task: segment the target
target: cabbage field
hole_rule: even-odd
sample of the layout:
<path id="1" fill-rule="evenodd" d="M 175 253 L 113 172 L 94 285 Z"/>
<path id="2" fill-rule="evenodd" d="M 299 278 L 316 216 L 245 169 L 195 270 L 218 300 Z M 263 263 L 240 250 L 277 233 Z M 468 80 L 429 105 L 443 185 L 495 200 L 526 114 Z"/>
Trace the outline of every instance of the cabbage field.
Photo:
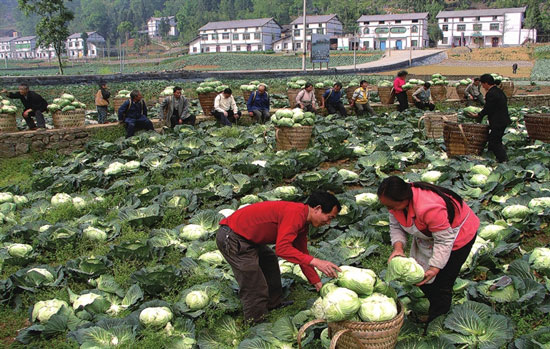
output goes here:
<path id="1" fill-rule="evenodd" d="M 297 348 L 297 330 L 315 317 L 377 321 L 394 317 L 399 301 L 406 307 L 406 319 L 399 337 L 398 348 L 546 348 L 550 343 L 550 144 L 528 141 L 522 115 L 532 112 L 550 112 L 548 106 L 534 109 L 510 107 L 513 124 L 503 137 L 511 161 L 499 165 L 488 152 L 479 157 L 447 158 L 441 140 L 427 139 L 417 125 L 422 113 L 415 109 L 364 118 L 331 116 L 315 118 L 312 146 L 303 151 L 276 151 L 273 124 L 219 128 L 212 122 L 202 122 L 195 127 L 179 126 L 167 134 L 141 133 L 127 140 L 114 135 L 99 136 L 70 156 L 44 155 L 0 162 L 0 332 L 4 346 L 54 348 Z M 310 230 L 310 254 L 345 267 L 336 282 L 322 278 L 326 284 L 320 295 L 305 279 L 299 268 L 288 262 L 280 262 L 285 298 L 295 304 L 270 312 L 266 322 L 253 327 L 244 321 L 232 271 L 217 250 L 214 237 L 219 221 L 242 205 L 265 200 L 301 200 L 315 189 L 334 191 L 344 208 L 329 226 Z M 427 313 L 428 302 L 418 287 L 410 286 L 420 278 L 414 262 L 404 259 L 387 266 L 390 249 L 388 211 L 378 203 L 375 192 L 382 178 L 394 173 L 410 181 L 424 180 L 450 188 L 463 196 L 483 222 L 476 242 L 455 286 L 451 312 L 433 321 L 423 337 L 424 325 L 418 321 Z M 314 325 L 306 334 L 305 349 L 327 348 L 326 325 Z M 509 278 L 508 286 L 494 285 Z M 467 120 L 459 109 L 460 120 Z"/>

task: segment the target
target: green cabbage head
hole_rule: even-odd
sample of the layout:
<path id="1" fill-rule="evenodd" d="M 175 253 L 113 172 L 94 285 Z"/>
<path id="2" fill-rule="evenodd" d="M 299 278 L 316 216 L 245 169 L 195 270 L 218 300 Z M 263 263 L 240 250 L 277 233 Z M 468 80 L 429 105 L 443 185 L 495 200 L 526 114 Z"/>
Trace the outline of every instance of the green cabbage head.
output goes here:
<path id="1" fill-rule="evenodd" d="M 40 301 L 35 304 L 33 308 L 31 317 L 33 322 L 37 320 L 41 322 L 41 323 L 45 323 L 63 307 L 68 308 L 68 304 L 64 301 L 56 299 L 50 299 L 52 300 Z"/>
<path id="2" fill-rule="evenodd" d="M 501 239 L 506 235 L 507 231 L 506 227 L 499 225 L 493 224 L 489 224 L 481 229 L 479 232 L 479 236 L 486 240 L 495 241 L 503 240 Z"/>
<path id="3" fill-rule="evenodd" d="M 397 315 L 397 308 L 395 300 L 382 294 L 378 293 L 373 293 L 372 295 L 365 298 L 361 300 L 361 306 L 359 311 L 359 315 L 363 321 L 375 321 L 375 322 L 391 320 Z"/>
<path id="4" fill-rule="evenodd" d="M 31 254 L 33 250 L 33 246 L 26 244 L 17 243 L 10 245 L 8 248 L 8 254 L 13 257 L 24 258 Z"/>
<path id="5" fill-rule="evenodd" d="M 529 215 L 531 213 L 530 212 L 529 208 L 523 205 L 511 205 L 506 207 L 502 210 L 502 214 L 505 218 L 509 219 L 511 218 L 522 219 Z"/>
<path id="6" fill-rule="evenodd" d="M 362 206 L 369 206 L 374 205 L 378 203 L 378 198 L 376 194 L 372 193 L 363 193 L 355 195 L 355 197 L 356 203 Z"/>
<path id="7" fill-rule="evenodd" d="M 342 272 L 339 274 L 337 282 L 339 286 L 347 288 L 357 293 L 363 295 L 369 295 L 373 292 L 377 277 L 373 271 L 369 269 L 364 269 L 348 266 L 342 266 L 341 268 Z"/>
<path id="8" fill-rule="evenodd" d="M 206 292 L 199 290 L 195 290 L 197 291 L 193 291 L 189 292 L 185 298 L 185 301 L 188 307 L 192 310 L 197 310 L 201 309 L 205 307 L 209 304 L 209 297 Z"/>
<path id="9" fill-rule="evenodd" d="M 156 328 L 164 327 L 172 319 L 173 315 L 171 311 L 168 307 L 152 307 L 143 309 L 140 313 L 139 318 L 141 324 L 147 327 L 158 327 Z"/>
<path id="10" fill-rule="evenodd" d="M 409 258 L 397 256 L 392 258 L 388 265 L 385 278 L 387 282 L 394 280 L 409 284 L 414 284 L 418 283 L 424 279 L 424 269 L 418 264 L 414 258 Z"/>
<path id="11" fill-rule="evenodd" d="M 355 314 L 359 309 L 361 305 L 361 302 L 357 294 L 353 291 L 346 288 L 340 287 L 330 292 L 324 297 L 322 302 L 324 311 L 326 316 L 326 320 L 330 322 L 346 320 Z"/>
<path id="12" fill-rule="evenodd" d="M 533 268 L 537 270 L 546 269 L 550 269 L 550 248 L 541 247 L 537 247 L 532 251 L 529 258 L 529 262 L 533 267 Z"/>
<path id="13" fill-rule="evenodd" d="M 439 171 L 433 170 L 432 171 L 428 171 L 422 174 L 421 179 L 421 181 L 432 183 L 436 183 L 442 175 L 443 174 Z"/>

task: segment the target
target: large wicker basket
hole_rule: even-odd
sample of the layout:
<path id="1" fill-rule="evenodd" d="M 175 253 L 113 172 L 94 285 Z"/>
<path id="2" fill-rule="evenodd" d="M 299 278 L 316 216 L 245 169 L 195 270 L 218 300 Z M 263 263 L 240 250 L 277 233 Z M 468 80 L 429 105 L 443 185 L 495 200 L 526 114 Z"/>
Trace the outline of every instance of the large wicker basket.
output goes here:
<path id="1" fill-rule="evenodd" d="M 18 130 L 16 120 L 16 114 L 14 113 L 0 113 L 0 133 L 2 133 L 17 132 Z"/>
<path id="2" fill-rule="evenodd" d="M 248 102 L 249 98 L 253 91 L 242 91 L 245 104 Z"/>
<path id="3" fill-rule="evenodd" d="M 329 334 L 329 338 L 331 338 L 330 349 L 392 349 L 396 346 L 400 330 L 404 321 L 404 310 L 402 305 L 399 301 L 397 302 L 398 314 L 392 319 L 387 321 L 377 322 L 354 322 L 350 321 L 332 322 L 328 322 Z M 298 333 L 298 347 L 301 348 L 301 340 L 307 328 L 313 325 L 325 322 L 325 320 L 314 320 L 307 323 L 301 327 Z"/>
<path id="4" fill-rule="evenodd" d="M 433 85 L 430 87 L 431 93 L 431 95 L 434 102 L 442 101 L 446 100 L 447 96 L 447 87 L 444 85 Z"/>
<path id="5" fill-rule="evenodd" d="M 119 109 L 126 100 L 128 100 L 128 98 L 114 98 L 113 101 L 114 113 L 117 114 Z"/>
<path id="6" fill-rule="evenodd" d="M 295 108 L 296 104 L 296 98 L 301 89 L 296 89 L 291 88 L 287 89 L 287 95 L 289 102 L 290 108 Z"/>
<path id="7" fill-rule="evenodd" d="M 346 89 L 346 97 L 348 101 L 348 103 L 350 103 L 352 99 L 354 91 L 355 92 L 356 88 L 357 89 L 361 86 L 348 86 Z"/>
<path id="8" fill-rule="evenodd" d="M 464 100 L 465 98 L 465 91 L 467 87 L 467 85 L 460 85 L 460 84 L 456 86 L 456 90 L 458 97 L 460 100 Z"/>
<path id="9" fill-rule="evenodd" d="M 212 115 L 212 111 L 214 108 L 214 101 L 216 97 L 219 94 L 216 92 L 210 92 L 206 93 L 199 93 L 198 96 L 199 101 L 204 115 Z"/>
<path id="10" fill-rule="evenodd" d="M 307 148 L 309 144 L 311 137 L 313 126 L 303 126 L 299 127 L 276 127 L 276 138 L 277 150 L 291 150 L 289 149 L 303 150 Z"/>
<path id="11" fill-rule="evenodd" d="M 413 105 L 414 104 L 414 100 L 413 95 L 416 91 L 418 87 L 414 87 L 407 90 L 406 89 L 407 98 L 409 105 Z"/>
<path id="12" fill-rule="evenodd" d="M 502 83 L 501 81 L 500 87 L 504 93 L 508 98 L 512 97 L 514 93 L 514 85 L 512 81 L 503 81 Z"/>
<path id="13" fill-rule="evenodd" d="M 85 126 L 85 111 L 82 109 L 75 109 L 77 110 L 65 111 L 66 112 L 58 111 L 52 114 L 54 128 L 66 128 L 81 127 Z"/>
<path id="14" fill-rule="evenodd" d="M 489 130 L 489 126 L 475 123 L 459 124 L 455 122 L 445 122 L 444 127 L 444 138 L 447 154 L 450 156 L 475 154 L 473 155 L 480 155 L 488 140 Z"/>
<path id="15" fill-rule="evenodd" d="M 317 104 L 317 105 L 321 105 L 322 96 L 326 90 L 325 88 L 315 88 L 315 90 L 314 91 Z"/>
<path id="16" fill-rule="evenodd" d="M 379 86 L 378 88 L 378 92 L 380 100 L 382 104 L 393 104 L 394 102 L 394 96 L 392 95 L 392 91 L 393 87 L 391 86 Z"/>
<path id="17" fill-rule="evenodd" d="M 426 137 L 435 139 L 444 137 L 443 136 L 444 122 L 447 121 L 453 122 L 457 122 L 458 118 L 456 113 L 427 112 L 418 120 L 418 128 L 420 129 L 422 120 L 424 120 L 424 132 Z"/>
<path id="18" fill-rule="evenodd" d="M 544 114 L 526 114 L 524 117 L 525 124 L 530 140 L 538 140 L 542 141 L 546 143 L 550 143 L 550 113 L 546 113 Z"/>

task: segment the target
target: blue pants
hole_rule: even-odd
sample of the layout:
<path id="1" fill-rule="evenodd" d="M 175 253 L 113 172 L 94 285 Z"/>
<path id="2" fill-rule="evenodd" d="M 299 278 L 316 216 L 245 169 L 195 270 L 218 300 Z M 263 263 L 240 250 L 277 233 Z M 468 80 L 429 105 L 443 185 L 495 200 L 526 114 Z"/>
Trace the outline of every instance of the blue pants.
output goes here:
<path id="1" fill-rule="evenodd" d="M 137 130 L 154 130 L 153 124 L 152 123 L 146 116 L 142 116 L 142 117 L 138 119 L 131 118 L 127 118 L 123 121 L 126 123 L 126 138 L 132 137 Z"/>
<path id="2" fill-rule="evenodd" d="M 101 124 L 105 123 L 105 121 L 108 111 L 107 106 L 96 106 L 98 114 L 98 123 Z"/>

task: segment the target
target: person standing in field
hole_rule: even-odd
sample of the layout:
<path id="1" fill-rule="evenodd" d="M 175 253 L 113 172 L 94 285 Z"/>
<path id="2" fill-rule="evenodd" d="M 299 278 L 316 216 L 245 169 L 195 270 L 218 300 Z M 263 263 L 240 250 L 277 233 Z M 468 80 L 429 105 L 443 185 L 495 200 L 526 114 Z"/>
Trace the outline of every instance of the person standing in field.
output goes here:
<path id="1" fill-rule="evenodd" d="M 406 83 L 406 78 L 409 72 L 403 70 L 398 72 L 397 76 L 394 80 L 393 85 L 393 89 L 398 101 L 399 105 L 397 111 L 401 112 L 408 109 L 408 100 L 406 91 L 402 88 Z"/>
<path id="2" fill-rule="evenodd" d="M 423 110 L 428 109 L 432 112 L 435 108 L 432 98 L 430 89 L 431 85 L 429 82 L 425 82 L 423 86 L 419 87 L 413 94 L 412 96 L 414 100 L 415 106 L 419 109 Z"/>
<path id="3" fill-rule="evenodd" d="M 506 128 L 511 122 L 508 111 L 507 98 L 503 91 L 497 87 L 494 78 L 489 74 L 485 74 L 480 77 L 481 86 L 487 91 L 485 98 L 486 101 L 483 109 L 477 114 L 471 115 L 476 118 L 480 123 L 485 115 L 487 115 L 490 129 L 488 144 L 488 149 L 494 153 L 498 162 L 504 162 L 508 160 L 507 154 L 502 142 L 502 139 Z"/>
<path id="4" fill-rule="evenodd" d="M 29 90 L 29 86 L 25 83 L 21 83 L 18 88 L 18 92 L 9 92 L 4 88 L 0 93 L 5 94 L 7 93 L 7 97 L 11 99 L 20 99 L 24 107 L 22 115 L 30 131 L 39 128 L 46 128 L 45 121 L 43 114 L 47 109 L 48 103 L 42 96 L 35 92 Z M 33 119 L 33 115 L 36 119 L 36 125 Z"/>
<path id="5" fill-rule="evenodd" d="M 196 119 L 195 115 L 190 114 L 189 109 L 189 103 L 187 99 L 182 95 L 182 88 L 177 86 L 173 88 L 173 95 L 165 98 L 160 105 L 163 116 L 164 124 L 173 128 L 177 125 L 184 124 L 194 126 Z"/>
<path id="6" fill-rule="evenodd" d="M 360 80 L 360 87 L 355 90 L 350 101 L 350 105 L 353 109 L 354 106 L 358 116 L 361 116 L 367 113 L 374 117 L 375 113 L 373 109 L 369 104 L 370 92 L 368 88 L 368 84 L 366 80 Z"/>
<path id="7" fill-rule="evenodd" d="M 147 108 L 142 96 L 141 92 L 137 90 L 133 90 L 130 94 L 130 98 L 122 104 L 118 111 L 118 119 L 120 123 L 126 123 L 126 138 L 132 137 L 135 133 L 135 131 L 143 129 L 146 130 L 154 131 L 154 126 L 147 116 Z"/>
<path id="8" fill-rule="evenodd" d="M 485 100 L 483 95 L 481 91 L 481 84 L 480 79 L 481 78 L 478 77 L 474 78 L 473 82 L 468 85 L 464 92 L 464 97 L 467 101 L 468 105 L 472 105 L 472 102 L 477 102 L 482 105 L 486 104 L 485 103 Z"/>
<path id="9" fill-rule="evenodd" d="M 263 123 L 267 122 L 270 118 L 270 99 L 268 94 L 266 91 L 266 85 L 260 84 L 257 89 L 257 90 L 250 94 L 247 103 L 247 109 L 250 116 L 257 122 Z"/>
<path id="10" fill-rule="evenodd" d="M 228 217 L 220 221 L 220 226 L 217 232 L 216 241 L 219 250 L 230 265 L 239 287 L 239 296 L 243 305 L 244 319 L 257 323 L 264 321 L 269 311 L 290 304 L 282 301 L 283 294 L 278 257 L 299 265 L 309 282 L 319 291 L 323 285 L 315 268 L 332 278 L 336 277 L 340 268 L 331 262 L 315 258 L 309 254 L 307 246 L 307 234 L 310 226 L 317 227 L 328 225 L 339 213 L 341 206 L 336 196 L 326 192 L 313 192 L 305 203 L 281 201 L 267 201 L 252 204 L 238 210 Z M 267 245 L 274 244 L 275 250 Z"/>
<path id="11" fill-rule="evenodd" d="M 229 88 L 225 88 L 224 91 L 216 96 L 214 102 L 214 110 L 213 114 L 220 124 L 227 126 L 230 126 L 237 121 L 237 119 L 241 116 L 241 112 L 238 109 L 234 98 L 232 95 L 232 90 Z"/>
<path id="12" fill-rule="evenodd" d="M 100 81 L 99 85 L 99 89 L 96 93 L 95 98 L 95 103 L 98 115 L 98 123 L 104 125 L 108 111 L 109 101 L 111 94 L 105 81 Z"/>
<path id="13" fill-rule="evenodd" d="M 296 97 L 296 102 L 297 106 L 305 111 L 314 112 L 316 111 L 317 107 L 316 99 L 313 85 L 310 83 L 306 83 L 304 87 L 298 94 Z"/>
<path id="14" fill-rule="evenodd" d="M 347 115 L 346 109 L 341 100 L 342 96 L 342 83 L 336 82 L 333 86 L 333 88 L 327 89 L 322 96 L 321 108 L 327 107 L 328 114 L 333 114 L 338 113 L 343 116 Z"/>

